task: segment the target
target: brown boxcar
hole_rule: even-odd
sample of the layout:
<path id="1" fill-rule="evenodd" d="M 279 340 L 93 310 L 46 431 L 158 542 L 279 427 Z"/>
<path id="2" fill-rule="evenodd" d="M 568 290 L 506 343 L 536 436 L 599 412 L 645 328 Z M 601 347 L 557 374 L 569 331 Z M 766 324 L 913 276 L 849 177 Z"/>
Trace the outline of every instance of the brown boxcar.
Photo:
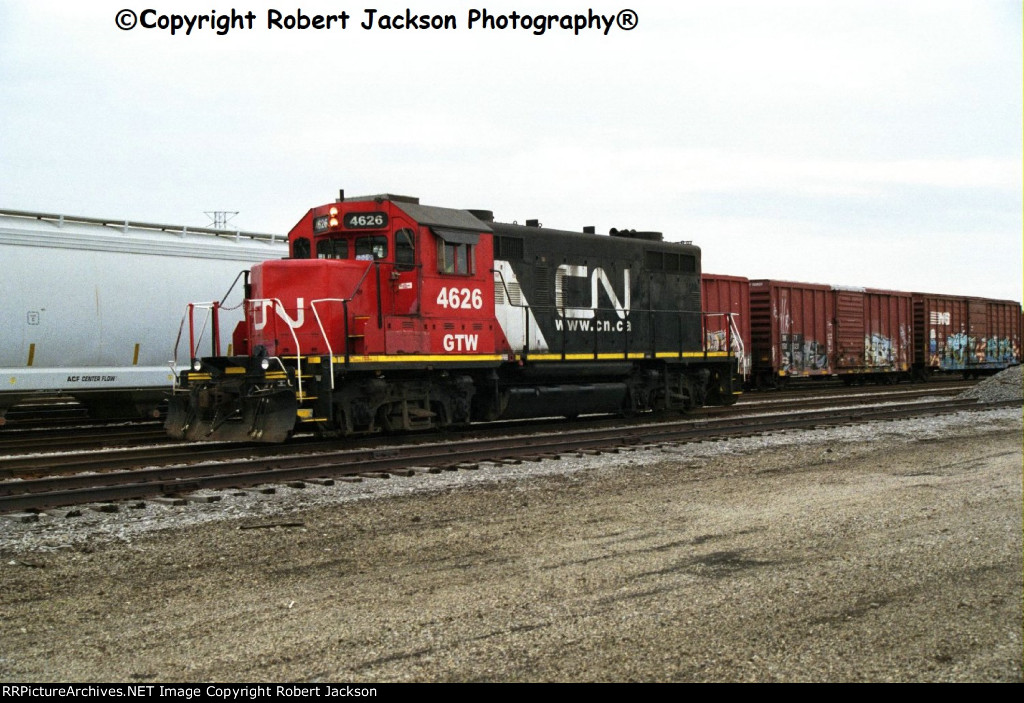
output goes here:
<path id="1" fill-rule="evenodd" d="M 844 289 L 836 287 L 833 291 L 836 310 L 836 369 L 839 374 L 866 374 L 876 376 L 881 373 L 886 380 L 894 381 L 901 376 L 909 378 L 913 361 L 913 310 L 911 293 L 873 289 Z"/>
<path id="2" fill-rule="evenodd" d="M 824 285 L 768 280 L 750 280 L 750 299 L 752 376 L 757 387 L 775 387 L 791 377 L 814 377 L 831 375 L 833 370 L 832 321 L 834 317 L 830 286 Z"/>
<path id="3" fill-rule="evenodd" d="M 708 351 L 721 351 L 730 348 L 739 355 L 739 370 L 744 379 L 748 379 L 751 367 L 751 346 L 749 310 L 750 304 L 749 280 L 743 277 L 703 273 L 702 278 L 702 298 L 705 315 L 705 338 Z"/>
<path id="4" fill-rule="evenodd" d="M 896 380 L 911 373 L 913 360 L 913 310 L 911 294 L 892 291 L 769 280 L 754 280 L 750 282 L 751 318 L 752 373 L 756 384 L 763 387 L 777 386 L 792 378 L 840 377 L 850 382 L 858 380 Z"/>
<path id="5" fill-rule="evenodd" d="M 926 374 L 934 372 L 960 372 L 969 377 L 991 373 L 1021 362 L 1022 313 L 1020 304 L 1014 301 L 920 293 L 913 293 L 915 329 L 915 368 Z"/>

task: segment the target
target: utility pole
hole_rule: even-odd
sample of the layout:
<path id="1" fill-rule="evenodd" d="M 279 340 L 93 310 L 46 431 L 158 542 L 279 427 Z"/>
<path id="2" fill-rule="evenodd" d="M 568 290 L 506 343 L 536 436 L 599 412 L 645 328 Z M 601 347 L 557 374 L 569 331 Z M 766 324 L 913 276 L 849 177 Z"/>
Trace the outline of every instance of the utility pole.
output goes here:
<path id="1" fill-rule="evenodd" d="M 205 211 L 205 214 L 210 218 L 212 227 L 216 229 L 226 229 L 227 224 L 240 212 L 238 211 Z"/>

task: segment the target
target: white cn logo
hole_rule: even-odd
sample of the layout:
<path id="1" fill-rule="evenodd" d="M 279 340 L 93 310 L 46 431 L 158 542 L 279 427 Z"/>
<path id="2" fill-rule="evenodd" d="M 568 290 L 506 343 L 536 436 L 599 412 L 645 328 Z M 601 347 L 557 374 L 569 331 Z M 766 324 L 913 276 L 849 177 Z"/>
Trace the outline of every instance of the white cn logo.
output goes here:
<path id="1" fill-rule="evenodd" d="M 564 281 L 567 276 L 583 278 L 588 278 L 588 266 L 563 264 L 558 267 L 555 276 L 555 298 L 558 309 L 559 315 L 568 318 L 593 318 L 598 307 L 598 298 L 599 284 L 604 290 L 619 318 L 624 320 L 628 315 L 630 308 L 630 269 L 623 270 L 623 301 L 619 299 L 610 280 L 602 268 L 596 266 L 589 274 L 591 289 L 591 304 L 590 308 L 576 307 L 565 307 L 563 293 Z"/>
<path id="2" fill-rule="evenodd" d="M 304 320 L 304 298 L 297 298 L 296 303 L 297 313 L 295 318 L 291 317 L 280 302 L 275 299 L 263 299 L 250 302 L 252 306 L 253 325 L 255 330 L 261 330 L 265 328 L 267 323 L 267 308 L 273 308 L 281 319 L 285 321 L 291 328 L 296 329 L 302 327 Z"/>

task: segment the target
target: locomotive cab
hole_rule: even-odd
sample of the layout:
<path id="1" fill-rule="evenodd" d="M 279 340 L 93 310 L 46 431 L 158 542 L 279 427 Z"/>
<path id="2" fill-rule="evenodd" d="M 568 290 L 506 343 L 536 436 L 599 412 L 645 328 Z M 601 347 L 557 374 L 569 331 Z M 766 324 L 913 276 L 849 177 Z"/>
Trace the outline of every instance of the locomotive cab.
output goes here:
<path id="1" fill-rule="evenodd" d="M 256 330 L 251 342 L 287 354 L 312 353 L 338 353 L 349 356 L 448 354 L 461 351 L 494 353 L 495 331 L 490 265 L 491 252 L 488 226 L 465 211 L 421 206 L 413 199 L 396 196 L 379 196 L 311 209 L 289 234 L 291 260 L 265 263 L 253 269 L 252 299 L 263 299 L 270 309 L 278 304 L 263 292 L 273 290 L 283 313 L 266 334 Z M 289 334 L 279 334 L 282 322 L 294 327 L 300 350 L 289 344 Z M 301 305 L 306 305 L 314 319 L 298 323 Z M 317 290 L 317 299 L 310 301 L 308 290 Z"/>
<path id="2" fill-rule="evenodd" d="M 468 422 L 472 384 L 444 370 L 424 376 L 423 369 L 430 366 L 493 367 L 501 361 L 495 350 L 502 336 L 493 315 L 490 228 L 467 211 L 421 206 L 416 199 L 388 195 L 354 199 L 310 209 L 289 233 L 290 258 L 255 264 L 249 274 L 244 319 L 234 334 L 234 348 L 241 357 L 200 359 L 181 375 L 181 389 L 189 388 L 190 399 L 180 392 L 173 397 L 167 427 L 173 437 L 281 441 L 298 421 L 345 434 L 391 429 L 408 429 Z M 296 402 L 266 393 L 272 380 L 295 389 Z M 262 406 L 255 410 L 251 398 L 259 395 Z"/>

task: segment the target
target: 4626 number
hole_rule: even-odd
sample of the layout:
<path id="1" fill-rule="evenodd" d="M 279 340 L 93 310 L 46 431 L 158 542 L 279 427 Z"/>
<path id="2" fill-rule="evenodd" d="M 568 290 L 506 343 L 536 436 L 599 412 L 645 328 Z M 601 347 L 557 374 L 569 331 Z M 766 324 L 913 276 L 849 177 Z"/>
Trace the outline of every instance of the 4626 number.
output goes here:
<path id="1" fill-rule="evenodd" d="M 438 306 L 447 309 L 481 309 L 483 305 L 482 294 L 481 290 L 477 288 L 471 289 L 454 287 L 446 288 L 442 287 L 439 292 L 436 302 Z"/>

